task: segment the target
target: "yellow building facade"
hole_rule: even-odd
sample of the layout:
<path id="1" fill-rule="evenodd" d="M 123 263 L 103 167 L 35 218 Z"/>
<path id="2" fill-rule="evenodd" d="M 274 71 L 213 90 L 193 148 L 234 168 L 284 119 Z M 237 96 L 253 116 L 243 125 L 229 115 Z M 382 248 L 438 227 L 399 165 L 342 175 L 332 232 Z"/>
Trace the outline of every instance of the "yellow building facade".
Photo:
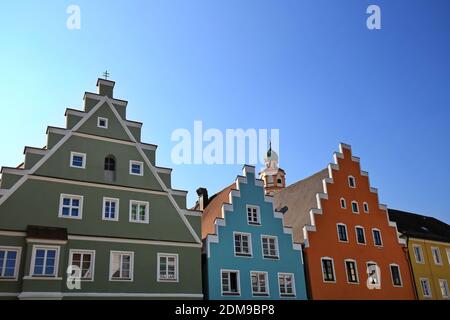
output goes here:
<path id="1" fill-rule="evenodd" d="M 433 299 L 437 300 L 450 299 L 449 287 L 450 281 L 450 243 L 427 240 L 428 239 L 408 238 L 408 247 L 411 264 L 417 292 L 418 299 Z"/>
<path id="2" fill-rule="evenodd" d="M 431 217 L 395 210 L 389 209 L 389 216 L 391 220 L 396 222 L 398 230 L 402 238 L 406 240 L 408 248 L 410 265 L 414 280 L 417 298 L 420 300 L 450 300 L 450 226 L 444 222 Z"/>

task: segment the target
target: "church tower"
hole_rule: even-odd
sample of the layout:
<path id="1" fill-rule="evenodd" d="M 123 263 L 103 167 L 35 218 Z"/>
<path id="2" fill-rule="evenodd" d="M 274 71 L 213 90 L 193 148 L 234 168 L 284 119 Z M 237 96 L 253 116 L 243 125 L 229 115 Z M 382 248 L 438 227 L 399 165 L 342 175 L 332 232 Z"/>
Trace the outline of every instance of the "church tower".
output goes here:
<path id="1" fill-rule="evenodd" d="M 271 142 L 265 158 L 265 169 L 260 172 L 260 178 L 264 181 L 264 185 L 265 191 L 267 195 L 273 195 L 286 187 L 285 175 L 285 171 L 278 166 L 278 156 L 276 152 L 272 150 Z"/>

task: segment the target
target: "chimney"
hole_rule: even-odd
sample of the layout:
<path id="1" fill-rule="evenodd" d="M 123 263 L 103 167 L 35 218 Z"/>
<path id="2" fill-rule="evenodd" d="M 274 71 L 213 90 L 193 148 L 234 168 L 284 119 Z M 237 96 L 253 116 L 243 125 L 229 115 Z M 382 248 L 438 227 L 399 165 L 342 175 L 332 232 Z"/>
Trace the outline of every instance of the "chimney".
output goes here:
<path id="1" fill-rule="evenodd" d="M 106 96 L 110 98 L 113 98 L 113 90 L 115 83 L 114 81 L 103 79 L 99 78 L 97 82 L 97 93 L 102 96 Z"/>
<path id="2" fill-rule="evenodd" d="M 209 201 L 208 192 L 206 188 L 201 187 L 196 190 L 197 194 L 199 197 L 198 203 L 199 205 L 199 210 L 201 211 L 205 210 L 209 203 Z"/>

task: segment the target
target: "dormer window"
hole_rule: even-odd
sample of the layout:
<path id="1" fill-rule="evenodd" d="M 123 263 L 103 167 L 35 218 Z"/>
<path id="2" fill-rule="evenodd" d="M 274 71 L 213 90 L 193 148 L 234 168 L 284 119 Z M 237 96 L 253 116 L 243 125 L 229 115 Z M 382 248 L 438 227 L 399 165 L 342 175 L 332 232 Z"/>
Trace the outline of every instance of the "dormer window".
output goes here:
<path id="1" fill-rule="evenodd" d="M 100 128 L 107 129 L 108 127 L 108 119 L 106 119 L 108 118 L 98 117 L 97 122 L 97 126 Z"/>
<path id="2" fill-rule="evenodd" d="M 356 188 L 356 182 L 354 177 L 353 176 L 349 176 L 348 179 L 348 183 L 350 188 Z"/>

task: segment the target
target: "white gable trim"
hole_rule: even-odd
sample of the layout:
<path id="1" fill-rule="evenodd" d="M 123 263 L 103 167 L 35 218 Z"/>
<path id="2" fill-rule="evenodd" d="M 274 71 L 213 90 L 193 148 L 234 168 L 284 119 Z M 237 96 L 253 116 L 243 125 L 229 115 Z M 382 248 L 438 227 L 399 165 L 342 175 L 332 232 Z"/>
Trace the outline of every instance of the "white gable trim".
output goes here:
<path id="1" fill-rule="evenodd" d="M 136 140 L 124 122 L 124 121 L 120 116 L 115 108 L 112 104 L 115 101 L 111 101 L 111 99 L 105 96 L 104 98 L 106 102 L 110 107 L 116 117 L 129 137 L 131 141 L 135 143 L 135 146 L 146 164 L 160 185 L 163 190 L 167 193 L 170 201 L 175 208 L 179 216 L 197 243 L 202 244 L 200 239 L 192 227 L 174 199 L 172 195 L 171 190 L 167 188 L 148 158 L 142 149 L 140 145 Z"/>
<path id="2" fill-rule="evenodd" d="M 107 97 L 102 97 L 96 105 L 87 113 L 85 115 L 72 129 L 64 130 L 53 128 L 49 128 L 49 132 L 54 129 L 63 132 L 64 137 L 60 139 L 56 145 L 44 156 L 21 178 L 0 198 L 0 206 L 20 187 L 28 180 L 29 176 L 38 170 L 58 149 L 72 136 L 73 132 L 79 129 L 87 120 L 90 117 L 96 112 L 105 101 Z"/>
<path id="3" fill-rule="evenodd" d="M 345 148 L 351 151 L 351 146 L 347 144 L 341 143 L 339 147 L 340 152 L 335 152 L 333 156 L 335 162 L 328 165 L 328 178 L 323 179 L 323 192 L 316 194 L 317 207 L 310 210 L 310 219 L 311 223 L 303 227 L 303 231 L 304 241 L 305 247 L 309 247 L 308 232 L 316 232 L 316 228 L 315 217 L 316 214 L 323 214 L 321 203 L 321 199 L 328 199 L 327 186 L 329 184 L 333 184 L 333 170 L 339 171 L 338 158 L 344 159 L 344 155 L 343 152 Z M 398 242 L 402 245 L 406 245 L 406 241 L 400 238 L 400 235 L 397 229 L 396 223 L 389 220 L 389 216 L 387 210 L 387 206 L 379 203 L 378 207 L 381 210 L 386 211 L 386 215 L 389 226 L 395 228 L 396 233 Z M 369 184 L 370 192 L 378 194 L 378 191 L 376 188 L 370 187 L 370 179 Z M 358 157 L 352 156 L 351 160 L 360 163 L 360 158 Z M 368 172 L 360 170 L 360 174 L 363 176 L 369 176 Z"/>

